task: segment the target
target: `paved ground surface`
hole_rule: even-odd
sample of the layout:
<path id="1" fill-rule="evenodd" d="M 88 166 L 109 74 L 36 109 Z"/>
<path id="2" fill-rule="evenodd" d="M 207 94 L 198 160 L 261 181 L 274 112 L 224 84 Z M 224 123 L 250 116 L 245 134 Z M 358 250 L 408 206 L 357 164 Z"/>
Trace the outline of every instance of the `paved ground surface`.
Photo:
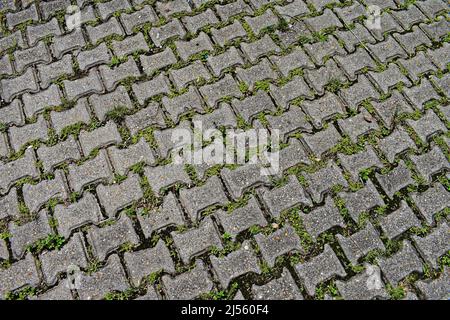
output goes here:
<path id="1" fill-rule="evenodd" d="M 0 0 L 0 38 L 0 295 L 10 299 L 147 299 L 203 298 L 208 299 L 321 299 L 342 298 L 445 299 L 449 289 L 449 148 L 449 27 L 445 1 L 366 0 L 362 1 L 292 0 L 182 1 Z M 220 127 L 280 129 L 284 140 L 280 164 L 284 174 L 271 177 L 260 176 L 255 165 L 170 167 L 171 129 L 191 126 L 194 119 Z M 81 7 L 82 28 L 69 32 L 64 20 L 65 8 L 72 3 Z M 369 29 L 364 26 L 365 5 L 381 6 L 381 30 Z"/>

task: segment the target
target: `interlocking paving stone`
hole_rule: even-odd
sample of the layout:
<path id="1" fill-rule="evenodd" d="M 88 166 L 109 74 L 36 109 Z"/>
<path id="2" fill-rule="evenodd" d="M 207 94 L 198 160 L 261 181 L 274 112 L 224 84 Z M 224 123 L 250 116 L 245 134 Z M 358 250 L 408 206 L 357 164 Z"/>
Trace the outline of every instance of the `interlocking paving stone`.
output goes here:
<path id="1" fill-rule="evenodd" d="M 0 115 L 0 122 L 6 125 L 11 125 L 13 124 L 19 126 L 25 124 L 25 118 L 23 115 L 21 104 L 19 100 L 15 99 L 7 106 L 2 107 Z"/>
<path id="2" fill-rule="evenodd" d="M 234 23 L 220 29 L 218 29 L 212 28 L 211 32 L 214 40 L 223 47 L 227 42 L 241 38 L 245 37 L 247 34 L 245 30 L 239 22 L 237 19 Z"/>
<path id="3" fill-rule="evenodd" d="M 256 82 L 270 79 L 274 79 L 278 78 L 277 73 L 273 70 L 271 65 L 267 59 L 263 58 L 258 64 L 249 68 L 243 69 L 238 67 L 236 73 L 240 80 L 248 84 L 249 89 L 252 91 Z"/>
<path id="4" fill-rule="evenodd" d="M 57 225 L 58 233 L 65 237 L 66 239 L 69 238 L 71 232 L 78 228 L 90 223 L 95 224 L 99 222 L 103 219 L 102 216 L 101 211 L 96 199 L 92 193 L 86 191 L 81 199 L 74 203 L 66 205 L 60 204 L 56 205 L 54 211 L 54 216 L 58 223 Z"/>
<path id="5" fill-rule="evenodd" d="M 190 184 L 191 180 L 188 175 L 184 170 L 183 165 L 170 164 L 163 167 L 149 167 L 145 168 L 145 174 L 148 179 L 153 191 L 156 193 L 160 192 L 161 188 L 165 188 L 178 183 Z"/>
<path id="6" fill-rule="evenodd" d="M 139 104 L 144 105 L 145 100 L 154 96 L 165 93 L 168 94 L 170 90 L 169 85 L 168 79 L 163 75 L 159 75 L 153 79 L 145 82 L 137 83 L 133 84 L 132 89 L 138 100 Z"/>
<path id="7" fill-rule="evenodd" d="M 407 77 L 401 73 L 401 71 L 397 65 L 393 64 L 389 64 L 388 68 L 382 72 L 369 72 L 369 74 L 384 94 L 387 94 L 394 87 L 399 83 L 402 83 L 407 86 L 411 86 L 411 83 Z"/>
<path id="8" fill-rule="evenodd" d="M 336 34 L 337 38 L 342 42 L 345 48 L 351 52 L 354 52 L 355 49 L 360 42 L 367 43 L 373 43 L 371 44 L 377 43 L 375 39 L 369 32 L 366 28 L 359 23 L 355 23 L 355 28 L 352 30 L 341 31 L 337 31 Z"/>
<path id="9" fill-rule="evenodd" d="M 23 47 L 24 43 L 20 30 L 18 30 L 7 36 L 0 39 L 0 52 L 2 52 L 6 50 L 16 46 Z"/>
<path id="10" fill-rule="evenodd" d="M 152 286 L 149 286 L 148 285 L 146 294 L 135 299 L 138 300 L 158 300 L 160 299 L 156 291 Z"/>
<path id="11" fill-rule="evenodd" d="M 33 141 L 38 141 L 36 140 L 44 141 L 48 139 L 48 130 L 47 123 L 43 116 L 39 116 L 35 123 L 28 124 L 22 127 L 16 127 L 14 126 L 9 129 L 10 142 L 12 147 L 16 152 L 20 150 L 24 145 L 29 144 Z"/>
<path id="12" fill-rule="evenodd" d="M 9 193 L 5 195 L 0 197 L 0 220 L 9 216 L 13 217 L 18 215 L 19 213 L 19 204 L 17 196 L 17 192 L 16 188 L 12 188 L 9 192 Z"/>
<path id="13" fill-rule="evenodd" d="M 20 259 L 25 253 L 28 247 L 32 245 L 36 242 L 40 240 L 45 238 L 52 233 L 49 223 L 49 221 L 46 209 L 42 209 L 37 215 L 35 219 L 22 225 L 18 225 L 14 222 L 11 222 L 7 225 L 11 235 L 11 248 L 14 258 Z"/>
<path id="14" fill-rule="evenodd" d="M 80 233 L 76 233 L 71 237 L 70 241 L 59 250 L 47 251 L 40 255 L 40 259 L 44 276 L 46 283 L 51 284 L 56 283 L 58 273 L 65 272 L 71 267 L 75 265 L 81 268 L 85 268 L 89 265 L 86 256 L 86 250 L 84 245 L 82 236 Z"/>
<path id="15" fill-rule="evenodd" d="M 248 229 L 253 226 L 259 226 L 263 227 L 267 225 L 267 221 L 264 217 L 263 213 L 254 197 L 251 197 L 246 205 L 242 207 L 234 209 L 232 212 L 226 212 L 222 210 L 216 211 L 214 215 L 220 222 L 226 233 L 230 234 L 233 239 L 242 232 Z"/>
<path id="16" fill-rule="evenodd" d="M 395 130 L 388 136 L 382 139 L 379 144 L 379 148 L 384 154 L 389 162 L 394 162 L 396 156 L 403 153 L 408 150 L 416 148 L 415 144 L 409 135 L 404 129 L 400 127 Z"/>
<path id="17" fill-rule="evenodd" d="M 439 41 L 440 39 L 441 38 L 447 34 L 447 31 L 449 27 L 448 21 L 445 20 L 447 19 L 441 19 L 439 20 L 434 22 L 428 25 L 424 24 L 419 25 L 421 26 L 421 27 L 429 37 L 436 41 Z"/>
<path id="18" fill-rule="evenodd" d="M 213 222 L 211 218 L 206 218 L 200 223 L 199 227 L 182 233 L 174 232 L 171 233 L 175 245 L 178 249 L 180 253 L 181 258 L 185 264 L 189 263 L 189 260 L 195 256 L 201 254 L 214 247 L 221 249 L 223 248 L 221 242 L 219 235 Z"/>
<path id="19" fill-rule="evenodd" d="M 91 122 L 91 118 L 88 104 L 86 99 L 79 99 L 75 106 L 69 109 L 59 112 L 53 110 L 50 114 L 51 121 L 53 126 L 58 134 L 61 134 L 64 128 L 81 123 L 88 124 Z"/>
<path id="20" fill-rule="evenodd" d="M 213 282 L 210 280 L 204 264 L 201 260 L 196 260 L 195 264 L 196 264 L 195 268 L 185 273 L 179 275 L 173 278 L 167 275 L 162 277 L 162 281 L 165 289 L 166 289 L 167 297 L 171 300 L 183 300 L 192 299 L 199 296 L 200 294 L 209 292 L 213 287 Z"/>
<path id="21" fill-rule="evenodd" d="M 292 81 L 281 87 L 276 87 L 271 84 L 270 88 L 276 101 L 285 109 L 287 109 L 291 101 L 297 98 L 304 97 L 312 97 L 311 89 L 308 86 L 304 79 L 300 77 L 295 77 Z"/>
<path id="22" fill-rule="evenodd" d="M 342 137 L 341 137 L 339 133 L 334 126 L 331 125 L 326 129 L 318 132 L 312 135 L 305 135 L 304 141 L 317 157 L 321 157 L 324 153 L 328 151 L 332 148 L 337 144 L 338 144 Z"/>
<path id="23" fill-rule="evenodd" d="M 328 37 L 326 41 L 323 41 L 311 44 L 305 44 L 305 49 L 308 54 L 312 56 L 314 61 L 319 65 L 324 65 L 325 60 L 335 55 L 337 60 L 340 54 L 341 55 L 345 54 L 345 50 L 340 46 L 337 40 L 333 37 Z M 352 60 L 356 59 L 354 56 Z"/>
<path id="24" fill-rule="evenodd" d="M 36 46 L 23 50 L 14 52 L 14 58 L 16 69 L 20 74 L 28 67 L 40 63 L 47 63 L 51 62 L 51 58 L 46 46 L 43 42 L 39 42 Z"/>
<path id="25" fill-rule="evenodd" d="M 121 13 L 121 21 L 127 34 L 131 34 L 134 28 L 138 27 L 142 25 L 147 22 L 155 23 L 158 19 L 156 14 L 153 8 L 149 6 L 146 6 L 140 10 L 130 13 Z"/>
<path id="26" fill-rule="evenodd" d="M 82 274 L 80 281 L 80 289 L 76 290 L 81 300 L 98 300 L 103 299 L 106 294 L 115 291 L 125 291 L 129 287 L 125 272 L 118 256 L 115 254 L 109 257 L 105 266 L 101 269 L 91 274 Z"/>
<path id="27" fill-rule="evenodd" d="M 400 64 L 407 70 L 409 75 L 415 82 L 419 82 L 421 76 L 427 73 L 430 73 L 437 70 L 430 60 L 425 55 L 423 52 L 419 52 L 415 57 L 408 60 L 400 60 Z"/>
<path id="28" fill-rule="evenodd" d="M 383 284 L 381 282 L 378 287 L 377 285 L 369 286 L 367 285 L 370 283 L 372 274 L 368 273 L 368 267 L 374 272 L 378 272 L 375 274 L 379 274 L 379 267 L 372 265 L 366 265 L 366 270 L 354 276 L 346 281 L 336 281 L 336 285 L 340 293 L 345 300 L 371 300 L 377 298 L 387 299 L 389 297 L 387 292 Z"/>
<path id="29" fill-rule="evenodd" d="M 9 28 L 10 29 L 12 29 L 16 26 L 30 20 L 33 21 L 38 21 L 39 19 L 37 10 L 37 6 L 38 5 L 34 4 L 21 11 L 19 11 L 15 13 L 7 13 L 6 16 L 6 22 Z"/>
<path id="30" fill-rule="evenodd" d="M 216 76 L 220 76 L 221 72 L 226 69 L 235 66 L 240 65 L 244 65 L 244 61 L 235 47 L 231 47 L 229 50 L 223 53 L 216 56 L 209 56 L 207 61 Z"/>
<path id="31" fill-rule="evenodd" d="M 179 140 L 180 132 L 177 132 L 177 130 L 186 130 L 192 135 L 193 134 L 188 121 L 184 120 L 174 128 L 167 128 L 163 130 L 156 130 L 154 133 L 154 137 L 158 145 L 159 155 L 163 158 L 169 157 L 172 153 L 176 151 L 177 144 L 181 144 L 183 142 Z M 184 136 L 184 132 L 181 132 L 182 136 Z"/>
<path id="32" fill-rule="evenodd" d="M 428 263 L 430 263 L 433 268 L 437 268 L 438 266 L 437 259 L 448 252 L 448 244 L 450 240 L 449 228 L 446 222 L 443 222 L 435 229 L 430 234 L 425 237 L 421 238 L 417 236 L 412 236 L 415 242 L 420 253 Z"/>
<path id="33" fill-rule="evenodd" d="M 344 277 L 346 273 L 342 265 L 331 247 L 328 244 L 324 246 L 324 251 L 320 254 L 303 263 L 298 264 L 294 267 L 299 276 L 303 281 L 306 290 L 309 295 L 314 296 L 317 285 L 336 276 Z"/>
<path id="34" fill-rule="evenodd" d="M 423 79 L 420 85 L 410 88 L 405 88 L 405 93 L 410 102 L 419 109 L 422 110 L 424 109 L 424 104 L 431 100 L 437 100 L 441 99 L 429 81 L 425 79 Z"/>
<path id="35" fill-rule="evenodd" d="M 242 196 L 244 191 L 249 188 L 257 184 L 263 184 L 268 181 L 268 176 L 261 176 L 261 168 L 258 166 L 250 163 L 239 167 L 237 169 L 231 170 L 227 168 L 224 168 L 221 173 L 222 177 L 227 188 L 234 198 L 238 198 Z"/>
<path id="36" fill-rule="evenodd" d="M 183 225 L 184 223 L 183 213 L 179 204 L 175 196 L 172 192 L 169 192 L 164 198 L 161 205 L 158 208 L 151 210 L 148 214 L 140 213 L 139 212 L 137 216 L 143 232 L 146 237 L 151 237 L 152 232 L 171 226 Z"/>
<path id="37" fill-rule="evenodd" d="M 317 128 L 322 128 L 325 121 L 329 120 L 335 116 L 344 114 L 344 104 L 335 94 L 327 92 L 324 96 L 320 98 L 313 101 L 304 101 L 301 106 L 304 111 L 308 115 L 312 118 L 313 125 Z"/>
<path id="38" fill-rule="evenodd" d="M 59 58 L 64 54 L 73 51 L 81 49 L 82 47 L 86 45 L 86 41 L 81 31 L 81 30 L 76 29 L 68 34 L 63 35 L 59 36 L 53 38 L 53 42 L 52 43 L 51 48 L 53 55 Z"/>
<path id="39" fill-rule="evenodd" d="M 219 258 L 215 256 L 211 256 L 211 263 L 220 282 L 223 287 L 227 288 L 231 280 L 235 278 L 250 272 L 260 274 L 261 272 L 259 267 L 257 258 L 255 254 L 252 250 L 251 245 L 249 241 L 242 242 L 241 248 L 235 251 L 224 257 Z"/>
<path id="40" fill-rule="evenodd" d="M 421 176 L 425 178 L 430 183 L 433 175 L 445 169 L 450 169 L 450 166 L 447 159 L 442 152 L 437 146 L 434 146 L 429 152 L 422 155 L 411 155 L 410 157 L 412 162 L 413 162 Z"/>
<path id="41" fill-rule="evenodd" d="M 433 224 L 433 215 L 438 212 L 450 206 L 450 193 L 440 184 L 436 184 L 426 191 L 422 193 L 415 193 L 411 195 L 411 197 L 418 208 L 424 217 L 425 217 L 428 224 Z"/>
<path id="42" fill-rule="evenodd" d="M 319 32 L 325 29 L 341 27 L 343 26 L 335 14 L 329 9 L 325 9 L 322 15 L 314 17 L 308 18 L 304 22 L 315 32 Z"/>
<path id="43" fill-rule="evenodd" d="M 177 60 L 173 52 L 169 47 L 163 51 L 149 56 L 143 55 L 140 56 L 140 59 L 143 70 L 145 73 L 150 75 L 160 69 L 164 68 L 177 62 Z"/>
<path id="44" fill-rule="evenodd" d="M 152 28 L 149 33 L 150 37 L 157 47 L 162 47 L 162 43 L 169 39 L 177 36 L 181 38 L 185 36 L 186 32 L 183 27 L 181 23 L 178 19 L 174 19 L 166 24 L 156 28 Z"/>
<path id="45" fill-rule="evenodd" d="M 100 40 L 105 38 L 109 36 L 118 35 L 120 36 L 124 34 L 123 33 L 118 20 L 114 16 L 107 21 L 107 22 L 100 24 L 96 26 L 87 26 L 86 29 L 88 35 L 93 45 L 99 42 Z"/>
<path id="46" fill-rule="evenodd" d="M 6 163 L 0 162 L 0 188 L 3 192 L 7 192 L 14 182 L 19 181 L 21 178 L 28 177 L 36 178 L 40 175 L 35 165 L 36 159 L 34 152 L 31 148 L 26 148 L 24 156 L 16 160 Z"/>
<path id="47" fill-rule="evenodd" d="M 233 111 L 230 105 L 226 103 L 221 103 L 218 108 L 209 113 L 199 115 L 195 115 L 192 120 L 194 123 L 197 121 L 201 122 L 205 128 L 210 128 L 208 129 L 217 128 L 237 128 L 237 121 L 236 116 Z"/>
<path id="48" fill-rule="evenodd" d="M 109 161 L 108 162 L 106 151 L 100 149 L 99 155 L 93 159 L 86 161 L 82 165 L 78 166 L 73 164 L 69 165 L 69 170 L 68 179 L 70 187 L 76 192 L 80 192 L 86 185 L 97 182 L 104 181 L 110 181 L 112 177 L 112 170 Z"/>
<path id="49" fill-rule="evenodd" d="M 277 17 L 271 10 L 267 10 L 264 14 L 258 16 L 252 17 L 246 17 L 244 18 L 245 22 L 249 25 L 252 31 L 255 35 L 259 35 L 262 30 L 274 25 L 278 24 L 279 21 Z"/>
<path id="50" fill-rule="evenodd" d="M 427 0 L 425 1 L 421 1 L 416 4 L 429 18 L 433 18 L 447 9 L 445 5 L 442 1 L 436 0 Z"/>
<path id="51" fill-rule="evenodd" d="M 276 108 L 269 95 L 264 91 L 259 91 L 253 96 L 248 97 L 243 100 L 234 100 L 232 104 L 239 114 L 248 122 L 257 115 L 261 112 L 266 111 L 275 111 Z"/>
<path id="52" fill-rule="evenodd" d="M 325 93 L 325 89 L 326 85 L 333 82 L 333 81 L 337 81 L 342 83 L 347 81 L 345 74 L 338 66 L 333 60 L 328 60 L 322 68 L 311 70 L 305 70 L 305 75 L 306 77 L 312 85 L 312 86 L 317 92 L 317 93 L 321 95 Z M 368 90 L 367 85 L 364 89 Z"/>
<path id="53" fill-rule="evenodd" d="M 65 75 L 70 76 L 74 74 L 72 63 L 72 59 L 70 54 L 65 54 L 60 60 L 53 62 L 49 64 L 38 64 L 37 67 L 38 73 L 41 83 L 41 87 L 44 88 L 48 87 L 52 82 Z"/>
<path id="54" fill-rule="evenodd" d="M 71 80 L 65 80 L 63 81 L 66 93 L 69 100 L 74 100 L 82 96 L 87 95 L 91 93 L 102 93 L 103 89 L 103 86 L 101 82 L 98 74 L 95 69 L 91 69 L 87 76 L 83 77 L 79 79 L 70 81 Z"/>
<path id="55" fill-rule="evenodd" d="M 448 293 L 450 280 L 449 275 L 450 275 L 448 267 L 444 267 L 444 271 L 442 273 L 439 278 L 431 280 L 420 280 L 415 283 L 416 287 L 422 292 L 426 299 L 433 300 L 440 300 L 448 298 Z"/>
<path id="56" fill-rule="evenodd" d="M 55 178 L 52 180 L 45 180 L 35 185 L 25 185 L 22 190 L 25 203 L 32 213 L 40 209 L 41 206 L 51 199 L 66 199 L 68 196 L 68 192 L 67 188 L 64 174 L 59 170 L 55 172 Z"/>
<path id="57" fill-rule="evenodd" d="M 133 203 L 139 201 L 143 196 L 143 192 L 140 187 L 140 183 L 139 178 L 136 174 L 132 174 L 124 181 L 120 183 L 109 186 L 100 185 L 96 187 L 97 194 L 100 200 L 100 204 L 104 207 L 107 214 L 110 217 L 114 216 L 117 212 Z"/>
<path id="58" fill-rule="evenodd" d="M 303 15 L 309 13 L 309 10 L 307 6 L 303 0 L 294 0 L 284 6 L 275 6 L 276 11 L 280 13 L 283 17 L 289 18 L 298 16 Z"/>
<path id="59" fill-rule="evenodd" d="M 184 12 L 188 12 L 192 11 L 188 3 L 184 1 L 180 0 L 173 0 L 175 1 L 165 2 L 158 2 L 156 5 L 157 9 L 166 17 L 167 17 L 174 14 Z"/>
<path id="60" fill-rule="evenodd" d="M 105 43 L 102 43 L 93 49 L 79 52 L 76 57 L 80 68 L 80 70 L 86 70 L 92 67 L 99 65 L 108 63 L 111 59 L 111 55 Z"/>
<path id="61" fill-rule="evenodd" d="M 234 16 L 242 13 L 246 13 L 248 14 L 252 12 L 251 8 L 242 0 L 237 0 L 236 2 L 228 3 L 230 4 L 221 5 L 219 4 L 215 6 L 215 8 L 222 21 L 226 21 L 230 19 L 230 18 Z"/>
<path id="62" fill-rule="evenodd" d="M 118 144 L 122 142 L 122 139 L 118 130 L 117 125 L 112 121 L 110 121 L 104 126 L 89 132 L 85 131 L 82 131 L 79 136 L 80 145 L 85 155 L 89 155 L 94 149 L 104 147 L 113 144 Z"/>
<path id="63" fill-rule="evenodd" d="M 6 267 L 0 271 L 1 295 L 30 286 L 38 292 L 26 299 L 102 299 L 109 293 L 128 295 L 131 288 L 135 299 L 210 298 L 217 289 L 236 299 L 287 299 L 322 298 L 314 289 L 332 281 L 343 299 L 392 299 L 385 288 L 416 272 L 404 293 L 407 300 L 446 298 L 448 270 L 441 270 L 426 278 L 423 273 L 425 262 L 435 270 L 448 250 L 448 225 L 443 218 L 450 204 L 444 180 L 449 177 L 447 124 L 450 119 L 450 109 L 446 104 L 450 89 L 447 5 L 443 0 L 423 0 L 412 3 L 402 0 L 331 1 L 317 0 L 143 1 L 111 0 L 103 2 L 75 1 L 80 9 L 80 28 L 72 28 L 68 20 L 70 0 L 35 1 L 2 1 L 5 31 L 0 36 L 0 217 L 7 240 L 0 240 L 0 258 Z M 182 155 L 176 133 L 192 134 L 198 122 L 205 129 L 218 129 L 225 137 L 231 128 L 247 135 L 262 129 L 279 134 L 280 144 L 269 143 L 254 163 L 238 158 L 236 165 L 209 162 L 174 165 L 173 152 Z M 279 254 L 291 259 L 291 251 L 305 255 L 300 235 L 293 231 L 289 242 L 278 236 L 286 222 L 277 220 L 287 211 L 297 216 L 296 229 L 322 248 L 313 248 L 295 270 L 278 266 L 260 276 L 259 260 L 273 265 Z M 381 250 L 377 266 L 364 264 L 364 271 L 346 276 L 342 265 L 358 263 L 371 247 Z M 82 287 L 74 291 L 68 288 L 70 264 L 81 266 Z M 381 9 L 379 30 L 368 25 L 366 8 L 374 4 Z M 390 241 L 413 241 L 392 254 Z M 212 156 L 217 141 L 204 142 L 201 150 Z M 266 243 L 260 259 L 255 237 Z M 163 279 L 150 284 L 147 277 L 161 274 Z M 50 248 L 60 237 L 65 238 L 60 249 Z M 361 237 L 360 249 L 346 243 Z M 175 266 L 179 256 L 186 267 Z M 371 226 L 361 226 L 368 215 Z M 380 272 L 383 283 L 373 279 Z M 375 290 L 364 289 L 370 281 Z M 50 240 L 50 246 L 36 251 Z M 327 292 L 324 299 L 336 299 Z M 29 248 L 35 257 L 24 253 Z"/>
<path id="64" fill-rule="evenodd" d="M 406 101 L 406 100 L 398 91 L 394 91 L 392 95 L 386 100 L 381 102 L 373 101 L 372 104 L 374 108 L 375 113 L 381 118 L 381 120 L 385 126 L 391 129 L 395 126 L 395 117 L 400 114 L 405 113 L 410 113 L 413 111 Z"/>
<path id="65" fill-rule="evenodd" d="M 359 174 L 362 170 L 372 168 L 382 168 L 383 164 L 382 163 L 376 154 L 372 146 L 367 146 L 365 150 L 361 152 L 354 154 L 348 155 L 342 154 L 338 154 L 338 157 L 341 164 L 350 174 L 355 181 L 359 180 Z"/>
<path id="66" fill-rule="evenodd" d="M 417 47 L 422 46 L 426 46 L 428 47 L 432 45 L 431 41 L 421 29 L 416 26 L 412 27 L 412 32 L 403 34 L 399 34 L 397 33 L 393 35 L 395 39 L 399 42 L 408 53 L 409 55 L 413 55 L 415 52 Z"/>
<path id="67" fill-rule="evenodd" d="M 47 36 L 51 35 L 56 36 L 61 35 L 61 31 L 58 25 L 58 22 L 56 18 L 52 19 L 46 23 L 39 25 L 31 25 L 27 27 L 27 35 L 29 40 L 29 44 L 32 45 L 36 44 L 36 42 L 42 39 Z"/>
<path id="68" fill-rule="evenodd" d="M 186 61 L 189 58 L 194 55 L 204 51 L 213 51 L 213 47 L 211 41 L 206 33 L 201 32 L 198 37 L 192 40 L 188 41 L 176 41 L 175 44 L 178 52 L 181 58 Z"/>
<path id="69" fill-rule="evenodd" d="M 354 108 L 358 107 L 364 100 L 369 99 L 379 99 L 380 95 L 379 94 L 365 75 L 359 75 L 356 83 L 349 87 L 341 90 L 341 96 L 344 101 Z"/>
<path id="70" fill-rule="evenodd" d="M 307 173 L 306 178 L 308 182 L 308 186 L 307 189 L 310 193 L 315 203 L 320 202 L 325 193 L 331 190 L 334 185 L 340 185 L 344 187 L 348 187 L 348 184 L 337 166 L 334 162 L 330 161 L 327 166 L 319 170 L 314 173 Z"/>
<path id="71" fill-rule="evenodd" d="M 392 198 L 396 192 L 400 191 L 400 190 L 409 185 L 414 184 L 414 181 L 409 170 L 406 166 L 402 160 L 399 165 L 394 169 L 388 173 L 383 175 L 376 173 L 376 177 L 381 186 L 388 196 Z"/>
<path id="72" fill-rule="evenodd" d="M 186 28 L 191 32 L 195 33 L 200 29 L 208 25 L 213 25 L 219 23 L 219 21 L 212 10 L 211 9 L 207 9 L 207 10 L 194 16 L 186 16 L 182 18 L 182 21 Z"/>
<path id="73" fill-rule="evenodd" d="M 254 299 L 259 300 L 304 300 L 290 273 L 286 268 L 284 268 L 280 278 L 275 279 L 264 285 L 259 286 L 254 284 L 252 287 L 252 291 Z"/>
<path id="74" fill-rule="evenodd" d="M 110 112 L 114 111 L 116 109 L 125 108 L 130 109 L 133 107 L 132 102 L 126 91 L 126 89 L 122 86 L 118 86 L 113 92 L 102 95 L 95 94 L 89 97 L 89 101 L 93 108 L 95 115 L 98 117 L 100 121 L 104 121 Z"/>
<path id="75" fill-rule="evenodd" d="M 311 205 L 312 203 L 308 196 L 306 195 L 304 190 L 295 176 L 290 176 L 286 179 L 288 179 L 287 184 L 281 187 L 262 191 L 261 195 L 270 211 L 273 216 L 279 218 L 282 212 L 296 206 L 300 204 L 305 205 Z"/>
<path id="76" fill-rule="evenodd" d="M 344 200 L 348 209 L 348 212 L 354 221 L 358 223 L 358 218 L 361 212 L 367 212 L 371 209 L 377 206 L 382 206 L 385 204 L 382 198 L 378 193 L 376 189 L 371 180 L 368 180 L 363 188 L 354 192 L 346 192 L 339 194 Z"/>
<path id="77" fill-rule="evenodd" d="M 179 96 L 173 98 L 163 97 L 162 101 L 165 108 L 169 113 L 173 121 L 177 122 L 180 116 L 184 113 L 194 110 L 198 112 L 203 112 L 203 103 L 201 98 L 197 90 L 196 91 L 192 85 L 186 93 Z"/>
<path id="78" fill-rule="evenodd" d="M 140 73 L 138 68 L 134 60 L 130 58 L 125 62 L 113 68 L 109 67 L 105 65 L 99 67 L 99 71 L 102 77 L 105 87 L 109 91 L 114 90 L 115 87 L 125 79 L 132 77 L 139 77 Z"/>
<path id="79" fill-rule="evenodd" d="M 180 202 L 185 208 L 190 217 L 193 221 L 197 220 L 199 215 L 201 211 L 213 205 L 224 204 L 227 202 L 227 198 L 222 188 L 222 185 L 218 177 L 212 177 L 202 186 L 189 189 L 185 189 L 181 190 L 180 195 Z"/>
<path id="80" fill-rule="evenodd" d="M 255 238 L 263 257 L 271 268 L 275 265 L 276 258 L 285 254 L 289 253 L 293 251 L 298 251 L 303 252 L 303 248 L 301 246 L 300 239 L 291 225 L 287 225 L 282 228 L 278 230 L 267 236 L 260 234 L 256 234 Z"/>
<path id="81" fill-rule="evenodd" d="M 58 89 L 56 85 L 51 85 L 48 89 L 35 94 L 31 94 L 25 93 L 22 97 L 24 105 L 24 111 L 27 118 L 31 118 L 33 116 L 37 113 L 47 108 L 54 107 L 62 104 L 61 96 Z"/>
<path id="82" fill-rule="evenodd" d="M 384 275 L 392 285 L 397 285 L 398 282 L 413 272 L 422 272 L 422 263 L 409 241 L 405 240 L 402 244 L 402 249 L 398 252 L 388 258 L 381 258 L 379 264 L 380 267 Z"/>
<path id="83" fill-rule="evenodd" d="M 298 68 L 313 68 L 314 64 L 313 63 L 305 52 L 301 48 L 297 48 L 290 53 L 284 56 L 273 56 L 269 59 L 274 62 L 277 66 L 284 76 L 288 76 L 290 72 Z"/>
<path id="84" fill-rule="evenodd" d="M 143 137 L 141 138 L 137 144 L 131 145 L 124 149 L 120 149 L 115 146 L 108 148 L 109 157 L 113 166 L 115 170 L 118 174 L 123 175 L 127 174 L 130 168 L 134 165 L 143 162 L 146 164 L 153 164 L 155 161 L 152 151 L 150 147 Z"/>
<path id="85" fill-rule="evenodd" d="M 19 289 L 28 285 L 34 286 L 38 284 L 40 280 L 33 256 L 30 253 L 26 255 L 25 259 L 19 261 L 13 264 L 9 268 L 0 270 L 0 277 L 2 284 L 0 288 L 0 297 L 5 298 L 6 293 L 14 290 Z"/>
<path id="86" fill-rule="evenodd" d="M 38 296 L 33 296 L 29 299 L 32 300 L 42 300 L 46 301 L 53 300 L 60 300 L 65 301 L 70 300 L 74 300 L 74 299 L 70 290 L 67 285 L 67 281 L 62 281 L 61 283 Z"/>
<path id="87" fill-rule="evenodd" d="M 276 53 L 280 52 L 280 49 L 268 35 L 265 35 L 263 38 L 250 44 L 244 43 L 240 44 L 243 51 L 247 56 L 252 63 L 254 63 L 261 57 L 270 55 L 272 53 Z"/>
<path id="88" fill-rule="evenodd" d="M 136 135 L 140 130 L 143 130 L 152 125 L 164 126 L 164 120 L 160 110 L 157 104 L 150 103 L 146 108 L 142 109 L 134 114 L 129 116 L 125 116 L 125 123 L 132 135 Z"/>
<path id="89" fill-rule="evenodd" d="M 368 223 L 364 229 L 348 237 L 344 237 L 339 234 L 336 237 L 346 256 L 353 265 L 356 265 L 358 260 L 364 256 L 371 251 L 377 249 L 384 250 L 384 246 L 379 237 L 377 232 L 374 228 L 371 223 Z"/>
<path id="90" fill-rule="evenodd" d="M 139 244 L 139 239 L 133 227 L 131 220 L 125 215 L 121 215 L 118 220 L 109 226 L 100 227 L 94 226 L 89 229 L 87 237 L 93 247 L 94 254 L 99 260 L 103 261 L 109 253 L 119 248 L 122 244 L 129 243 L 135 245 Z"/>
<path id="91" fill-rule="evenodd" d="M 430 56 L 431 60 L 441 69 L 446 69 L 447 64 L 449 56 L 450 56 L 450 45 L 446 43 L 444 43 L 442 47 L 433 51 L 431 51 L 431 50 L 427 52 L 428 56 Z"/>
<path id="92" fill-rule="evenodd" d="M 270 128 L 278 130 L 280 135 L 280 139 L 286 140 L 286 136 L 296 131 L 311 132 L 312 128 L 307 119 L 306 115 L 297 107 L 293 107 L 289 108 L 291 109 L 280 116 L 271 116 L 269 115 L 266 117 Z"/>
<path id="93" fill-rule="evenodd" d="M 175 273 L 175 268 L 170 253 L 163 241 L 159 240 L 155 247 L 135 252 L 126 252 L 124 256 L 125 262 L 129 270 L 132 281 L 135 286 L 139 286 L 143 278 L 161 270 L 166 272 Z"/>
<path id="94" fill-rule="evenodd" d="M 23 74 L 17 77 L 9 79 L 2 79 L 0 82 L 0 87 L 1 97 L 7 102 L 11 102 L 14 97 L 21 93 L 26 92 L 38 92 L 38 87 L 35 73 L 32 68 L 28 68 Z"/>
<path id="95" fill-rule="evenodd" d="M 300 213 L 301 218 L 305 228 L 308 233 L 315 239 L 322 233 L 336 226 L 345 227 L 344 221 L 338 209 L 330 197 L 326 197 L 324 205 L 316 208 L 309 213 L 308 214 Z"/>
<path id="96" fill-rule="evenodd" d="M 441 122 L 439 118 L 433 110 L 427 110 L 424 116 L 418 120 L 414 121 L 415 120 L 408 120 L 407 123 L 411 126 L 422 141 L 426 142 L 431 136 L 440 132 L 445 132 L 447 131 L 444 124 Z"/>
<path id="97" fill-rule="evenodd" d="M 420 227 L 420 223 L 419 219 L 415 216 L 413 212 L 410 208 L 405 201 L 401 201 L 399 209 L 395 211 L 386 216 L 380 218 L 380 225 L 384 233 L 391 239 L 401 234 L 412 227 Z"/>

